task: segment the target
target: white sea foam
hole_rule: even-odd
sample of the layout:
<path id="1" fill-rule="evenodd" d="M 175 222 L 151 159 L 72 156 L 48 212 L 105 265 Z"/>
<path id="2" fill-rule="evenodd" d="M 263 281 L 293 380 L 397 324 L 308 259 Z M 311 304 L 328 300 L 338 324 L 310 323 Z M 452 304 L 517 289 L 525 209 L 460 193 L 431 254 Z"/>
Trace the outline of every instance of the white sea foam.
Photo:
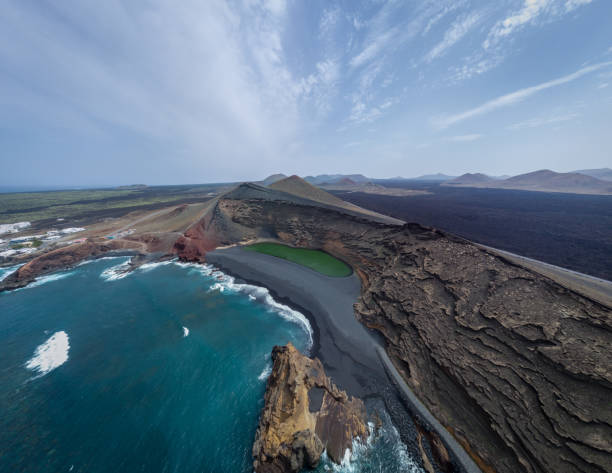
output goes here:
<path id="1" fill-rule="evenodd" d="M 45 284 L 51 282 L 63 279 L 72 275 L 76 272 L 74 271 L 70 271 L 68 272 L 64 272 L 52 274 L 36 278 L 32 283 L 22 289 L 32 288 L 40 286 Z"/>
<path id="2" fill-rule="evenodd" d="M 270 375 L 272 371 L 272 367 L 271 363 L 268 363 L 257 378 L 261 381 L 266 381 L 267 379 Z"/>
<path id="3" fill-rule="evenodd" d="M 24 265 L 22 264 L 12 266 L 8 267 L 0 268 L 0 282 L 22 266 Z"/>
<path id="4" fill-rule="evenodd" d="M 172 260 L 172 263 L 182 268 L 188 269 L 194 273 L 198 273 L 204 276 L 211 276 L 215 268 L 210 265 L 206 264 L 183 262 L 176 260 Z"/>
<path id="5" fill-rule="evenodd" d="M 221 292 L 225 291 L 242 293 L 248 295 L 250 300 L 265 304 L 272 310 L 283 318 L 289 321 L 297 324 L 304 329 L 308 336 L 308 348 L 312 348 L 313 338 L 312 328 L 307 318 L 301 313 L 289 307 L 274 300 L 267 288 L 246 284 L 240 284 L 235 282 L 235 278 L 215 269 L 214 268 L 210 274 L 216 281 L 210 288 L 211 291 L 217 290 Z"/>
<path id="6" fill-rule="evenodd" d="M 68 352 L 70 347 L 68 336 L 65 331 L 58 331 L 53 334 L 46 342 L 37 347 L 32 358 L 26 363 L 25 367 L 36 372 L 41 376 L 46 374 L 65 363 L 68 359 Z"/>
<path id="7" fill-rule="evenodd" d="M 100 275 L 101 278 L 106 281 L 113 281 L 118 280 L 124 278 L 130 274 L 129 267 L 130 269 L 129 260 L 127 260 L 119 264 L 106 269 Z"/>
<path id="8" fill-rule="evenodd" d="M 401 440 L 398 432 L 389 419 L 384 422 L 385 425 L 377 432 L 372 422 L 368 422 L 369 436 L 366 443 L 357 438 L 352 441 L 352 451 L 347 448 L 340 464 L 333 463 L 327 456 L 326 451 L 321 458 L 325 471 L 332 471 L 336 473 L 356 473 L 362 471 L 364 466 L 373 461 L 368 458 L 368 450 L 373 449 L 381 448 L 380 442 L 393 442 L 393 455 L 395 459 L 393 470 L 404 473 L 421 473 L 422 471 L 416 462 L 411 458 L 406 446 Z M 374 460 L 377 463 L 381 461 L 390 461 L 391 457 L 387 457 Z"/>
<path id="9" fill-rule="evenodd" d="M 183 337 L 187 337 L 188 336 L 190 332 L 188 328 L 184 326 L 182 327 L 183 331 Z"/>
<path id="10" fill-rule="evenodd" d="M 262 287 L 246 284 L 242 284 L 236 283 L 234 278 L 224 273 L 213 266 L 208 264 L 190 263 L 182 262 L 175 259 L 152 263 L 147 263 L 140 266 L 141 270 L 148 271 L 158 267 L 173 264 L 212 279 L 215 281 L 210 287 L 210 291 L 229 292 L 241 293 L 247 295 L 249 300 L 258 302 L 264 304 L 280 316 L 289 321 L 298 324 L 308 334 L 308 350 L 313 345 L 313 335 L 312 328 L 307 318 L 301 313 L 289 307 L 274 300 L 267 289 Z M 129 262 L 127 261 L 107 269 L 101 273 L 101 277 L 107 281 L 117 280 L 125 277 L 129 274 Z"/>
<path id="11" fill-rule="evenodd" d="M 139 266 L 139 270 L 146 272 L 147 272 L 161 266 L 163 266 L 174 263 L 173 262 L 173 260 L 165 260 L 167 261 L 162 261 L 150 263 L 146 263 Z"/>
<path id="12" fill-rule="evenodd" d="M 105 256 L 107 257 L 93 258 L 84 260 L 77 264 L 78 267 L 90 264 L 91 263 L 107 260 L 122 259 L 126 257 L 122 256 Z"/>

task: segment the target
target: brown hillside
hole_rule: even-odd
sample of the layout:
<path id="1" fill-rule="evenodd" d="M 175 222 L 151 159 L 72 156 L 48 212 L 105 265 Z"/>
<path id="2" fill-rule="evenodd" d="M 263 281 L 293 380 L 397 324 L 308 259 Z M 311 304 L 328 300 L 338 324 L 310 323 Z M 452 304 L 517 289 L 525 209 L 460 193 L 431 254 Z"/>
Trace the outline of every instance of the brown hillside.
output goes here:
<path id="1" fill-rule="evenodd" d="M 340 199 L 325 191 L 313 185 L 296 175 L 292 175 L 292 176 L 273 183 L 268 186 L 269 188 L 285 192 L 304 198 L 318 202 L 336 206 L 344 207 L 346 203 Z"/>

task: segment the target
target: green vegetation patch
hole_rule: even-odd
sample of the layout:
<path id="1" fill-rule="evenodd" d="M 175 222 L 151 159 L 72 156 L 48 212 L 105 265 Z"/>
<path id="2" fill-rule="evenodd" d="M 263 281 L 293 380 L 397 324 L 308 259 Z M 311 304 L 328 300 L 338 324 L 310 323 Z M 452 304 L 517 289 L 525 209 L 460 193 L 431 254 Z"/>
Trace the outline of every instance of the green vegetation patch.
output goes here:
<path id="1" fill-rule="evenodd" d="M 126 188 L 106 189 L 94 189 L 16 193 L 0 193 L 0 223 L 13 223 L 23 221 L 35 222 L 39 220 L 60 218 L 69 219 L 88 215 L 94 212 L 114 211 L 115 216 L 121 215 L 121 209 L 126 209 L 125 213 L 141 207 L 171 205 L 186 202 L 204 201 L 210 199 L 209 192 L 215 192 L 221 189 L 221 185 L 211 184 L 202 185 L 141 187 L 137 186 L 130 186 Z"/>
<path id="2" fill-rule="evenodd" d="M 303 265 L 325 275 L 335 277 L 344 277 L 349 276 L 352 272 L 351 268 L 345 263 L 323 251 L 289 247 L 285 245 L 274 243 L 257 243 L 243 248 L 249 251 L 254 251 L 281 258 Z"/>

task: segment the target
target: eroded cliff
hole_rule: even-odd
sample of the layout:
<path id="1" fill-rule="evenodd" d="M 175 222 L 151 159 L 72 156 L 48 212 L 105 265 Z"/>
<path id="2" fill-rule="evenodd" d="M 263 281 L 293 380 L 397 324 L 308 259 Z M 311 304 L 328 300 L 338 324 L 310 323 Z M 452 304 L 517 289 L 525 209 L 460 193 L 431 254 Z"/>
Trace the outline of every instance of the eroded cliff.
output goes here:
<path id="1" fill-rule="evenodd" d="M 286 347 L 275 346 L 272 353 L 273 368 L 267 383 L 264 406 L 253 446 L 254 468 L 257 473 L 295 473 L 305 468 L 316 468 L 324 450 L 334 462 L 339 463 L 347 449 L 351 449 L 353 440 L 358 438 L 364 441 L 368 436 L 366 412 L 363 402 L 338 389 L 325 374 L 322 364 L 318 359 L 311 359 L 301 354 L 289 343 Z"/>
<path id="2" fill-rule="evenodd" d="M 362 294 L 355 306 L 357 316 L 365 324 L 384 335 L 387 351 L 411 388 L 446 428 L 452 432 L 484 470 L 501 472 L 612 471 L 612 353 L 612 309 L 462 240 L 416 224 L 397 226 L 373 221 L 364 217 L 247 185 L 219 200 L 211 213 L 189 231 L 176 248 L 178 255 L 202 261 L 209 246 L 233 244 L 261 238 L 270 238 L 300 247 L 321 248 L 351 264 L 362 279 Z"/>

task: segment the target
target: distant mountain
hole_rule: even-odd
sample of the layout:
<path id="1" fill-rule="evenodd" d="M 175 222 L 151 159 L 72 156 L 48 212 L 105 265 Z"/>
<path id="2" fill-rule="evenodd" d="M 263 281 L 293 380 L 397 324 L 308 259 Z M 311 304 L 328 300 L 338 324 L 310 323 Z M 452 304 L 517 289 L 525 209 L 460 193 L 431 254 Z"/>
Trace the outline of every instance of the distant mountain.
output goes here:
<path id="1" fill-rule="evenodd" d="M 352 186 L 357 184 L 355 181 L 347 177 L 346 177 L 339 180 L 335 183 L 336 185 L 345 186 Z"/>
<path id="2" fill-rule="evenodd" d="M 583 174 L 577 173 L 559 173 L 549 170 L 540 170 L 500 180 L 481 174 L 466 174 L 455 179 L 441 184 L 447 186 L 492 188 L 526 190 L 535 191 L 586 194 L 612 194 L 612 183 Z"/>
<path id="3" fill-rule="evenodd" d="M 610 182 L 595 178 L 584 174 L 572 172 L 570 173 L 559 173 L 549 170 L 541 170 L 516 176 L 499 182 L 502 187 L 532 190 L 537 190 L 557 192 L 582 193 L 592 194 L 605 193 L 612 193 L 612 185 Z"/>
<path id="4" fill-rule="evenodd" d="M 467 173 L 460 176 L 450 180 L 443 183 L 443 185 L 448 186 L 471 186 L 473 185 L 480 186 L 484 184 L 492 183 L 496 181 L 496 179 L 487 175 L 480 173 Z"/>
<path id="5" fill-rule="evenodd" d="M 612 181 L 612 169 L 608 168 L 601 168 L 597 169 L 593 169 L 577 170 L 572 172 L 587 175 L 599 179 L 607 181 Z"/>
<path id="6" fill-rule="evenodd" d="M 294 195 L 326 204 L 338 206 L 344 206 L 345 204 L 342 200 L 323 190 L 313 185 L 296 175 L 291 176 L 275 182 L 268 186 L 271 189 L 282 191 Z"/>
<path id="7" fill-rule="evenodd" d="M 412 179 L 412 180 L 433 181 L 448 181 L 456 178 L 456 176 L 452 176 L 443 174 L 441 173 L 438 173 L 434 174 L 429 174 L 420 176 Z"/>
<path id="8" fill-rule="evenodd" d="M 261 182 L 262 185 L 267 186 L 283 179 L 287 178 L 286 174 L 278 173 L 277 174 L 273 174 L 269 176 L 262 181 Z"/>
<path id="9" fill-rule="evenodd" d="M 597 178 L 574 172 L 556 172 L 549 169 L 543 169 L 539 171 L 530 172 L 509 178 L 501 182 L 505 187 L 527 187 L 537 189 L 550 189 L 566 191 L 582 191 L 591 192 L 605 190 L 612 190 L 612 184 Z"/>
<path id="10" fill-rule="evenodd" d="M 351 174 L 347 175 L 341 174 L 331 174 L 333 175 L 321 174 L 323 175 L 311 176 L 307 176 L 303 179 L 310 183 L 315 185 L 326 184 L 334 184 L 338 183 L 341 179 L 349 179 L 357 183 L 362 183 L 369 182 L 371 179 L 361 174 Z"/>

